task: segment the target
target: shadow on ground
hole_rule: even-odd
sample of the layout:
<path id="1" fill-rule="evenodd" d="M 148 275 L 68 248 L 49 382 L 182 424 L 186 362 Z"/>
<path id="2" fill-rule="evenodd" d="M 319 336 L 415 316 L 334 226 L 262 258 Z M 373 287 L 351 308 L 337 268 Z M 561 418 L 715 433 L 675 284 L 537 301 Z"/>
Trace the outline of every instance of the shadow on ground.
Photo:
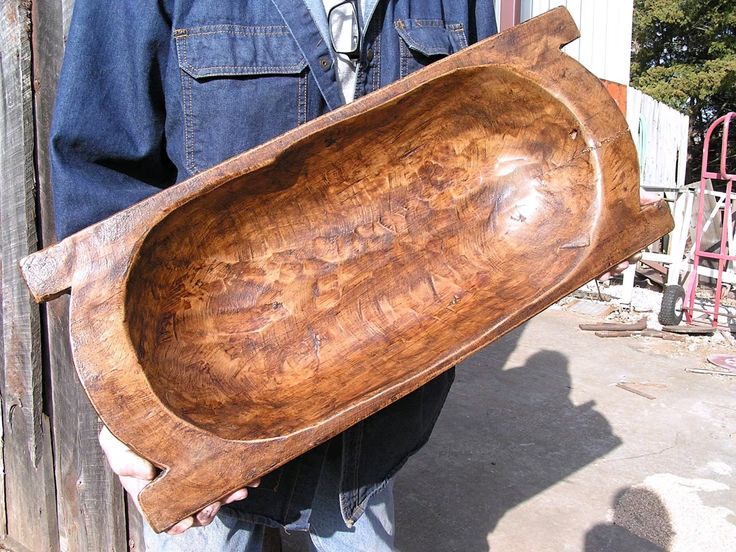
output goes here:
<path id="1" fill-rule="evenodd" d="M 567 357 L 556 351 L 543 350 L 530 355 L 521 366 L 506 366 L 523 332 L 523 326 L 472 357 L 458 369 L 457 378 L 431 440 L 407 465 L 399 474 L 396 485 L 397 547 L 403 552 L 484 552 L 489 550 L 487 538 L 506 512 L 616 448 L 622 442 L 613 433 L 607 420 L 595 410 L 593 401 L 577 406 L 568 399 L 571 385 Z M 548 526 L 548 519 L 538 519 L 538 527 Z M 555 513 L 551 503 L 550 518 Z"/>

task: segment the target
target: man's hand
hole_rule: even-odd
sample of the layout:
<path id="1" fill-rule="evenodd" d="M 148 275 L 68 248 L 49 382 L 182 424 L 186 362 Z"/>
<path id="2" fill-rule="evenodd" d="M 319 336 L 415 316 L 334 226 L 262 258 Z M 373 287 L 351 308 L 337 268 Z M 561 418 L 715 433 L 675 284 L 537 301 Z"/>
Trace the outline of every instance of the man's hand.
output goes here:
<path id="1" fill-rule="evenodd" d="M 99 441 L 111 469 L 117 474 L 122 485 L 129 494 L 140 512 L 138 495 L 142 488 L 156 477 L 157 471 L 153 465 L 138 455 L 111 434 L 108 428 L 103 426 L 99 436 Z M 212 503 L 194 515 L 182 520 L 166 532 L 174 536 L 182 533 L 191 527 L 206 526 L 212 522 L 222 505 L 243 499 L 249 494 L 245 487 L 234 492 L 223 500 Z M 256 481 L 251 487 L 256 487 L 260 481 Z"/>
<path id="2" fill-rule="evenodd" d="M 605 273 L 598 278 L 599 281 L 606 281 L 613 277 L 622 273 L 632 264 L 638 262 L 642 257 L 642 253 L 639 252 L 624 262 L 620 263 L 609 271 Z M 654 203 L 662 199 L 661 195 L 657 193 L 640 190 L 640 205 L 643 206 Z"/>

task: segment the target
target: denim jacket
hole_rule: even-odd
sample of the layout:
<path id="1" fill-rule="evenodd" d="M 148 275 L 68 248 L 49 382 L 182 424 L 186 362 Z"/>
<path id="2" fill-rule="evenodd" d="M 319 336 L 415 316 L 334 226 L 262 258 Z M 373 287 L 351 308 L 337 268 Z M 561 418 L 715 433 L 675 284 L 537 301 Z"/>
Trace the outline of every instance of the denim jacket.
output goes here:
<path id="1" fill-rule="evenodd" d="M 120 0 L 113 2 L 76 0 L 57 97 L 50 143 L 57 232 L 60 239 L 217 163 L 291 129 L 344 103 L 326 30 L 327 23 L 321 0 Z M 340 474 L 340 509 L 348 526 L 357 519 L 368 499 L 428 438 L 454 377 L 452 370 L 272 474 L 236 508 L 261 521 L 299 529 L 307 526 L 316 479 L 325 469 Z M 367 0 L 355 95 L 360 97 L 497 31 L 492 0 Z"/>

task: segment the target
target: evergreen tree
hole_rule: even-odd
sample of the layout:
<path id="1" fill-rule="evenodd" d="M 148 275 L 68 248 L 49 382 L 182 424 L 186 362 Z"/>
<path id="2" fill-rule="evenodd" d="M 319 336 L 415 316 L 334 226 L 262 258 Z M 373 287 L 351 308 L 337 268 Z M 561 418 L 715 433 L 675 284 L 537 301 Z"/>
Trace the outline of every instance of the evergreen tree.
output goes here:
<path id="1" fill-rule="evenodd" d="M 736 109 L 736 0 L 635 0 L 632 64 L 632 85 L 660 101 L 690 116 L 690 162 L 688 166 L 688 181 L 699 180 L 704 134 L 715 118 Z M 731 159 L 730 165 L 733 172 L 736 159 Z M 735 154 L 736 144 L 732 144 L 731 155 Z"/>

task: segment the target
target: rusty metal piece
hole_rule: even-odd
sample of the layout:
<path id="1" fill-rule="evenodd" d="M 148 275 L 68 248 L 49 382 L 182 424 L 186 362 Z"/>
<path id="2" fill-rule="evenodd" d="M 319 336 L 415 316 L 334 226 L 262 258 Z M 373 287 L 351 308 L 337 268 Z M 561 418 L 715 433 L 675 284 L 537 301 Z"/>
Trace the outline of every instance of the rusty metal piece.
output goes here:
<path id="1" fill-rule="evenodd" d="M 662 327 L 663 331 L 677 334 L 698 335 L 713 335 L 715 331 L 715 328 L 710 326 L 696 325 L 673 325 L 671 326 L 667 325 Z"/>

